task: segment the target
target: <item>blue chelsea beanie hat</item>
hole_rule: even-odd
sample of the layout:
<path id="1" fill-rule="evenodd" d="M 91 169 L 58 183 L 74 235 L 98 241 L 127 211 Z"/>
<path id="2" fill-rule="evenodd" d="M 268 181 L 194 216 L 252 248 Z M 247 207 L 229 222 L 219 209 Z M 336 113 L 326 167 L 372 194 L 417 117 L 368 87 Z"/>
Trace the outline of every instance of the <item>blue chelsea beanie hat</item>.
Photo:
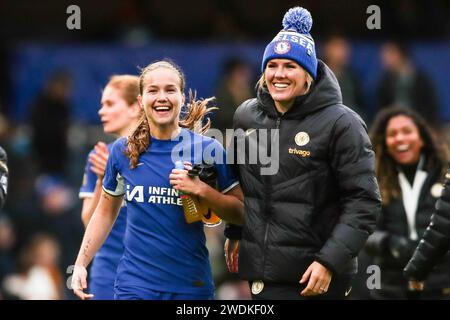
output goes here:
<path id="1" fill-rule="evenodd" d="M 307 71 L 315 81 L 317 74 L 317 61 L 314 41 L 309 33 L 312 26 L 312 18 L 309 11 L 301 7 L 295 7 L 288 10 L 284 16 L 283 21 L 283 28 L 271 42 L 267 46 L 264 53 L 262 63 L 262 72 L 263 72 L 269 60 L 278 58 L 281 59 L 289 59 L 295 61 Z"/>

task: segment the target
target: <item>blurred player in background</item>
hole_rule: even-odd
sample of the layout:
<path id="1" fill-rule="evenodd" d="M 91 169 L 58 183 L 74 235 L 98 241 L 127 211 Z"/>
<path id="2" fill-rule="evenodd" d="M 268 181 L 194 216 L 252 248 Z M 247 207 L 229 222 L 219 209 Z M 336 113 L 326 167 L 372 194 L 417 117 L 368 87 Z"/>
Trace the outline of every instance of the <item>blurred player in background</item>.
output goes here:
<path id="1" fill-rule="evenodd" d="M 101 107 L 98 113 L 101 119 L 105 133 L 111 134 L 120 137 L 128 137 L 137 126 L 140 115 L 140 110 L 137 99 L 139 92 L 139 77 L 130 75 L 116 75 L 111 77 L 102 94 Z M 90 286 L 89 291 L 94 295 L 94 299 L 107 300 L 114 300 L 114 283 L 118 264 L 123 252 L 123 240 L 126 224 L 126 206 L 122 206 L 117 219 L 107 239 L 96 255 L 94 259 L 90 274 Z M 82 220 L 85 227 L 87 227 L 100 198 L 102 182 L 109 153 L 113 144 L 106 145 L 102 142 L 98 142 L 94 149 L 89 154 L 79 195 L 83 200 L 82 213 Z"/>

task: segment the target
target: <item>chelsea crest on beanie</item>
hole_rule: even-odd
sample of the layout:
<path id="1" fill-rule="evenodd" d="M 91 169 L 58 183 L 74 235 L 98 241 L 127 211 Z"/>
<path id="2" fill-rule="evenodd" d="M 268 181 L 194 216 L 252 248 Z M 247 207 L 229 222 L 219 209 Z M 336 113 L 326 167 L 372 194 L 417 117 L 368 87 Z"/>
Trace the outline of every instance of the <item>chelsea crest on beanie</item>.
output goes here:
<path id="1" fill-rule="evenodd" d="M 282 24 L 283 24 L 283 28 L 271 42 L 267 46 L 265 49 L 262 62 L 262 73 L 270 59 L 289 59 L 295 61 L 301 66 L 315 79 L 317 75 L 317 61 L 314 41 L 309 32 L 310 32 L 312 25 L 312 18 L 309 11 L 301 7 L 295 7 L 288 10 L 284 16 Z"/>

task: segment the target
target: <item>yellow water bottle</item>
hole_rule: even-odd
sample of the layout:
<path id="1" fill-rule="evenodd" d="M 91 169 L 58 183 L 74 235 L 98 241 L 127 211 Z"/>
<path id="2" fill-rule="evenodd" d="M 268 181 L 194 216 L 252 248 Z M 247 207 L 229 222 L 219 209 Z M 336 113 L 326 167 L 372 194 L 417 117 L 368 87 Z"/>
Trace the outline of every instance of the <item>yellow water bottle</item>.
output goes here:
<path id="1" fill-rule="evenodd" d="M 217 173 L 213 165 L 204 163 L 195 165 L 190 171 L 189 169 L 188 175 L 192 177 L 197 176 L 201 179 L 200 180 L 206 183 L 213 188 L 216 189 L 216 185 Z M 197 207 L 198 212 L 202 219 L 204 226 L 209 227 L 214 227 L 220 225 L 223 220 L 215 214 L 199 197 L 192 197 Z"/>
<path id="2" fill-rule="evenodd" d="M 179 195 L 182 203 L 185 219 L 188 224 L 195 222 L 200 221 L 202 220 L 202 216 L 198 213 L 198 208 L 194 200 L 188 195 L 183 193 L 183 192 L 179 191 Z M 184 170 L 184 166 L 182 162 L 180 161 L 176 161 L 175 164 L 175 168 L 177 169 Z"/>

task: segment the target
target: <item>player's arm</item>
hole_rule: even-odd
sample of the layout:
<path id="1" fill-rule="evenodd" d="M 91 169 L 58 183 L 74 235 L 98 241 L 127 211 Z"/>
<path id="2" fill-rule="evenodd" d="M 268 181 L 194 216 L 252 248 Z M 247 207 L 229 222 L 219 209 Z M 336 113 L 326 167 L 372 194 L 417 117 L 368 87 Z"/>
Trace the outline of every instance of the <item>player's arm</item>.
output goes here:
<path id="1" fill-rule="evenodd" d="M 98 204 L 90 220 L 86 229 L 78 256 L 75 264 L 74 273 L 72 277 L 72 286 L 74 293 L 82 299 L 91 298 L 91 295 L 84 294 L 83 289 L 87 288 L 87 284 L 86 277 L 87 277 L 86 268 L 107 237 L 116 219 L 123 200 L 123 196 L 113 196 L 107 193 L 103 190 Z"/>
<path id="2" fill-rule="evenodd" d="M 113 196 L 102 190 L 100 200 L 87 227 L 76 263 L 76 265 L 81 265 L 85 267 L 89 264 L 93 257 L 105 240 L 109 233 L 116 219 L 123 200 L 123 196 Z"/>
<path id="3" fill-rule="evenodd" d="M 185 193 L 197 196 L 213 211 L 222 219 L 235 224 L 243 225 L 244 217 L 243 193 L 239 185 L 237 185 L 225 193 L 220 192 L 200 180 L 199 177 L 189 177 L 186 170 L 174 169 L 169 177 L 171 185 L 173 185 L 174 189 L 179 190 Z"/>
<path id="4" fill-rule="evenodd" d="M 83 198 L 81 217 L 84 227 L 87 228 L 87 226 L 99 202 L 101 193 L 102 193 L 102 183 L 101 179 L 97 179 L 94 191 L 92 195 L 92 197 L 87 197 Z"/>
<path id="5" fill-rule="evenodd" d="M 88 161 L 90 165 L 89 168 L 95 175 L 97 177 L 94 191 L 91 197 L 85 197 L 83 201 L 81 217 L 83 223 L 86 228 L 98 204 L 102 190 L 102 181 L 104 176 L 109 154 L 107 149 L 107 145 L 103 142 L 99 141 L 94 148 L 95 152 L 90 153 Z"/>
<path id="6" fill-rule="evenodd" d="M 244 221 L 244 205 L 243 200 L 244 198 L 243 193 L 239 185 L 237 185 L 226 193 L 222 193 L 205 183 L 200 180 L 201 184 L 196 195 L 213 211 L 220 217 L 224 220 L 236 224 L 242 225 Z"/>

